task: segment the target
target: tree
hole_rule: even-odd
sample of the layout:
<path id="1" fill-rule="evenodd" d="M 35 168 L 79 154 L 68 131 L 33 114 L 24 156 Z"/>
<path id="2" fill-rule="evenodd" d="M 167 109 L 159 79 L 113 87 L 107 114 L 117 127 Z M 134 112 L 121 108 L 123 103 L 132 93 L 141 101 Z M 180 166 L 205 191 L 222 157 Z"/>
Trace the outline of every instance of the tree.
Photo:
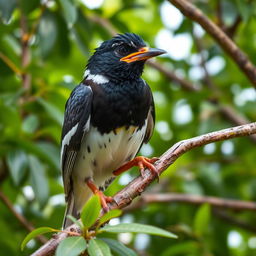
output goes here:
<path id="1" fill-rule="evenodd" d="M 210 132 L 255 121 L 255 82 L 256 72 L 253 63 L 254 50 L 255 6 L 254 1 L 195 1 L 191 3 L 185 0 L 155 1 L 106 1 L 93 10 L 81 1 L 62 0 L 58 1 L 13 1 L 0 2 L 1 25 L 0 52 L 0 69 L 1 85 L 0 103 L 1 159 L 0 178 L 1 184 L 0 225 L 3 235 L 0 240 L 1 252 L 6 255 L 26 255 L 35 251 L 47 239 L 42 236 L 30 243 L 23 253 L 19 245 L 28 231 L 41 226 L 60 228 L 65 207 L 59 168 L 59 140 L 65 102 L 71 90 L 81 79 L 87 58 L 101 40 L 105 40 L 117 32 L 134 32 L 141 35 L 151 46 L 161 46 L 161 42 L 186 44 L 174 51 L 168 47 L 170 55 L 149 63 L 143 75 L 153 90 L 156 103 L 157 119 L 155 133 L 148 146 L 142 148 L 141 153 L 148 156 L 159 156 L 177 142 Z M 147 191 L 127 208 L 117 221 L 145 223 L 162 228 L 178 234 L 178 240 L 137 235 L 120 236 L 121 241 L 126 241 L 127 245 L 146 255 L 244 255 L 252 255 L 255 251 L 254 203 L 255 177 L 255 135 L 248 136 L 195 148 L 181 157 L 160 176 L 159 183 L 152 183 Z M 106 192 L 112 195 L 139 174 L 134 170 L 117 179 Z M 255 124 L 243 126 L 244 135 L 255 133 Z M 183 17 L 173 6 L 177 7 L 184 15 Z"/>

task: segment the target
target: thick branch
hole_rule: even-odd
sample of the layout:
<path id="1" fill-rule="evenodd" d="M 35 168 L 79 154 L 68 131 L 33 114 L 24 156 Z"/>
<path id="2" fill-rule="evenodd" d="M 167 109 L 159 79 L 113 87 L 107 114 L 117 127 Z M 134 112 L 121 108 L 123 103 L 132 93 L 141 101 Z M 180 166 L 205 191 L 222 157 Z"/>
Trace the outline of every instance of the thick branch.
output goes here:
<path id="1" fill-rule="evenodd" d="M 232 199 L 225 199 L 216 197 L 208 196 L 194 195 L 174 193 L 156 193 L 152 194 L 147 193 L 143 195 L 142 195 L 138 201 L 134 204 L 129 207 L 126 208 L 128 211 L 143 207 L 143 206 L 148 204 L 151 203 L 168 203 L 177 202 L 198 205 L 202 204 L 207 203 L 213 206 L 214 207 L 219 207 L 223 209 L 242 210 L 256 211 L 256 203 L 247 201 L 236 200 Z"/>
<path id="2" fill-rule="evenodd" d="M 209 19 L 196 7 L 188 1 L 184 0 L 168 0 L 175 6 L 187 17 L 201 25 L 217 42 L 235 62 L 256 88 L 256 69 L 255 67 L 248 58 L 227 35 L 223 32 L 221 28 L 220 28 Z"/>
<path id="3" fill-rule="evenodd" d="M 256 122 L 253 123 L 226 129 L 206 134 L 200 136 L 185 140 L 179 142 L 175 144 L 167 151 L 163 154 L 155 164 L 155 166 L 159 174 L 159 175 L 178 159 L 181 155 L 195 148 L 214 142 L 223 140 L 227 140 L 232 138 L 251 135 L 256 133 Z M 114 202 L 108 205 L 110 209 L 123 208 L 130 204 L 134 198 L 138 196 L 157 178 L 156 175 L 148 170 L 145 170 L 143 177 L 139 176 L 129 183 L 125 188 L 120 191 L 113 197 Z M 67 237 L 67 233 L 60 233 L 53 238 L 46 244 L 33 254 L 33 256 L 44 256 L 53 255 L 55 250 L 60 242 Z M 74 224 L 66 229 L 79 232 L 79 228 Z"/>

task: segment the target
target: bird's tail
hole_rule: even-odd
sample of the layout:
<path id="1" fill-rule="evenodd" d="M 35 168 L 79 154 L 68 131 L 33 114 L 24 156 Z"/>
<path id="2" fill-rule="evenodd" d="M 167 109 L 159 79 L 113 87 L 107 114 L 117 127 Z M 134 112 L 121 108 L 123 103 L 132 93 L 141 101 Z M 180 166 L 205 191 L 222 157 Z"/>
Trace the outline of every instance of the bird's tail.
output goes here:
<path id="1" fill-rule="evenodd" d="M 79 214 L 75 206 L 75 202 L 73 193 L 70 193 L 67 199 L 67 205 L 64 217 L 62 228 L 64 229 L 71 225 L 72 224 L 74 223 L 66 216 L 70 215 L 77 219 L 79 218 Z"/>

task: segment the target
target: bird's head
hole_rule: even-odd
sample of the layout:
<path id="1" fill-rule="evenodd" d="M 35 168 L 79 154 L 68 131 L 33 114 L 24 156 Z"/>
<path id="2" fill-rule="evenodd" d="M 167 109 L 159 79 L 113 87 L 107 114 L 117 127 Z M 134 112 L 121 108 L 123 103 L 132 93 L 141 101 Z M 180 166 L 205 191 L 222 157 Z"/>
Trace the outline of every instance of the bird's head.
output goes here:
<path id="1" fill-rule="evenodd" d="M 145 43 L 140 36 L 133 33 L 127 33 L 123 34 L 119 34 L 111 39 L 103 42 L 95 51 L 95 53 L 91 57 L 88 62 L 87 68 L 87 72 L 93 75 L 101 75 L 107 78 L 107 79 L 119 81 L 125 79 L 135 79 L 140 77 L 143 71 L 144 64 L 146 60 L 152 57 L 165 53 L 165 51 L 158 49 L 151 48 L 147 47 Z"/>

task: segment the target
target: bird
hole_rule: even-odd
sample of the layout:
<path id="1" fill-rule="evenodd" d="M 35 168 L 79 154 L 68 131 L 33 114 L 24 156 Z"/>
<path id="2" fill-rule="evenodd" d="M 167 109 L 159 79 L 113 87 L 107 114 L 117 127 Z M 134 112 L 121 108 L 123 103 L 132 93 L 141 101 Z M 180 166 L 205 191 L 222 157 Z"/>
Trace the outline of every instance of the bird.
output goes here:
<path id="1" fill-rule="evenodd" d="M 152 172 L 158 173 L 153 164 L 156 160 L 155 158 L 150 159 L 142 156 L 135 157 L 143 144 L 148 142 L 153 133 L 155 121 L 155 109 L 153 97 L 150 87 L 141 77 L 147 59 L 166 53 L 164 50 L 148 47 L 139 35 L 131 33 L 118 34 L 112 38 L 101 43 L 89 59 L 81 82 L 72 91 L 66 103 L 61 138 L 61 165 L 65 196 L 67 206 L 63 223 L 63 230 L 73 223 L 67 216 L 71 215 L 78 220 L 83 206 L 93 194 L 99 195 L 102 208 L 107 212 L 108 208 L 107 203 L 113 199 L 104 195 L 101 188 L 111 183 L 115 176 L 119 175 L 133 166 L 138 166 L 142 174 L 145 167 L 149 168 Z"/>

